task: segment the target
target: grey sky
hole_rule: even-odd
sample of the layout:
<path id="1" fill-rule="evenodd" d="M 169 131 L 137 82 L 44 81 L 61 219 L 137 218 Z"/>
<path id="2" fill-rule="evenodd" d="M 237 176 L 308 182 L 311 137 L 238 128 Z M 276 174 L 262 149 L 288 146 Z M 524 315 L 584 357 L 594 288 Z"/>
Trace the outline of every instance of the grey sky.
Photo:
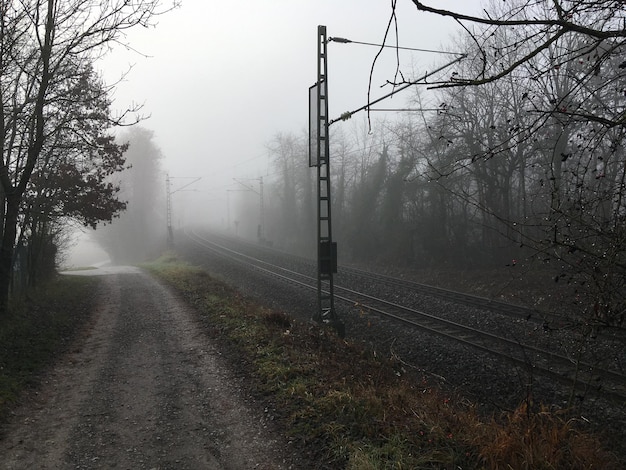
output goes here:
<path id="1" fill-rule="evenodd" d="M 130 45 L 148 57 L 117 48 L 100 64 L 107 82 L 114 82 L 132 65 L 132 69 L 116 90 L 114 108 L 123 109 L 133 103 L 144 103 L 143 113 L 151 116 L 142 125 L 154 131 L 156 140 L 166 158 L 163 166 L 174 176 L 203 176 L 198 188 L 224 191 L 223 186 L 231 183 L 233 177 L 250 178 L 260 176 L 267 167 L 267 151 L 264 145 L 280 132 L 300 132 L 308 126 L 307 88 L 316 80 L 316 31 L 319 24 L 327 25 L 328 35 L 375 43 L 381 43 L 391 13 L 390 0 L 231 0 L 224 2 L 201 0 L 183 0 L 182 7 L 160 18 L 156 28 L 130 31 L 127 38 Z M 331 118 L 366 104 L 368 74 L 378 48 L 330 43 L 329 48 L 329 98 Z M 455 29 L 453 21 L 417 12 L 409 0 L 398 1 L 400 46 L 440 49 Z M 424 73 L 436 61 L 446 60 L 433 54 L 402 53 L 404 73 Z M 389 90 L 378 88 L 387 79 L 393 79 L 395 53 L 390 49 L 375 70 L 374 97 Z M 477 9 L 479 1 L 437 1 L 440 6 Z"/>

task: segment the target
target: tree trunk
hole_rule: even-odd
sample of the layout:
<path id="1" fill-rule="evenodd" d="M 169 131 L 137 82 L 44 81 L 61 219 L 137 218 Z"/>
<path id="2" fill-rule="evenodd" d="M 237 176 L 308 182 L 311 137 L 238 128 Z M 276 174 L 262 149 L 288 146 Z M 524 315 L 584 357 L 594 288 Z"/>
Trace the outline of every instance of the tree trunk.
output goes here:
<path id="1" fill-rule="evenodd" d="M 0 176 L 5 193 L 6 207 L 4 217 L 4 228 L 0 248 L 0 317 L 7 312 L 11 280 L 19 211 L 22 198 L 44 144 L 44 115 L 45 99 L 51 77 L 50 68 L 54 23 L 55 0 L 48 0 L 44 39 L 41 45 L 41 73 L 34 107 L 30 129 L 29 145 L 25 164 L 15 186 L 11 184 L 8 174 L 8 169 L 5 165 L 0 172 Z"/>
<path id="2" fill-rule="evenodd" d="M 0 316 L 7 312 L 12 273 L 15 239 L 16 240 L 19 209 L 21 199 L 20 195 L 13 194 L 6 197 L 6 208 L 3 231 L 0 248 Z"/>

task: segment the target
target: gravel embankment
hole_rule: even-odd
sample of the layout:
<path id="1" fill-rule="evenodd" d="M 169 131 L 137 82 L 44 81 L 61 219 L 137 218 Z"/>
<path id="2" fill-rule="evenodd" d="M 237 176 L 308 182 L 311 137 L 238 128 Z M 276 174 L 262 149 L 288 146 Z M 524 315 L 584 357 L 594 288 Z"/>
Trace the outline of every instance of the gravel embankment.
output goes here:
<path id="1" fill-rule="evenodd" d="M 405 370 L 438 384 L 450 391 L 451 396 L 463 397 L 475 402 L 482 413 L 493 413 L 516 408 L 523 400 L 530 399 L 534 403 L 545 403 L 554 408 L 564 408 L 567 404 L 570 394 L 547 378 L 533 374 L 532 367 L 516 367 L 472 348 L 399 325 L 342 303 L 337 303 L 337 313 L 345 324 L 347 339 L 362 343 L 380 355 L 396 355 L 405 365 Z M 234 286 L 245 294 L 268 306 L 284 311 L 302 321 L 309 321 L 316 309 L 316 296 L 314 292 L 281 283 L 258 272 L 247 270 L 240 265 L 190 246 L 177 247 L 193 264 L 202 266 L 215 276 Z M 552 339 L 534 324 L 508 320 L 506 324 L 499 323 L 495 316 L 469 307 L 465 307 L 442 300 L 422 297 L 410 300 L 416 306 L 436 312 L 456 321 L 470 323 L 504 333 L 512 337 L 537 336 L 538 343 L 545 346 L 553 342 L 556 347 L 562 340 Z M 612 446 L 625 455 L 624 434 L 626 427 L 626 406 L 617 407 L 597 398 L 577 398 L 576 403 L 579 407 L 576 413 L 582 426 L 606 433 L 606 439 L 612 442 Z M 369 285 L 369 293 L 375 296 L 381 287 Z"/>

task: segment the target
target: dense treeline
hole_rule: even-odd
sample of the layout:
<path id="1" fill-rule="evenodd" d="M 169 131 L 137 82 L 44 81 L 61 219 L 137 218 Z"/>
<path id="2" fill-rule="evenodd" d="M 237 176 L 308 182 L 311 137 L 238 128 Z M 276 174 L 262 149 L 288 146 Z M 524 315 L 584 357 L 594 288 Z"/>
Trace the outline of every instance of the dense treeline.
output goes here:
<path id="1" fill-rule="evenodd" d="M 162 157 L 161 151 L 154 141 L 153 132 L 143 127 L 135 126 L 122 133 L 118 140 L 128 147 L 124 155 L 126 160 L 126 168 L 116 176 L 119 188 L 118 197 L 127 203 L 125 211 L 112 221 L 101 223 L 93 234 L 95 238 L 109 256 L 114 264 L 122 264 L 135 263 L 158 257 L 166 243 L 165 197 L 164 193 L 165 179 L 160 164 Z"/>
<path id="2" fill-rule="evenodd" d="M 123 33 L 130 27 L 150 24 L 150 19 L 159 13 L 161 1 L 114 1 L 78 0 L 71 2 L 56 0 L 0 1 L 0 222 L 0 313 L 6 312 L 11 286 L 34 286 L 38 280 L 54 272 L 57 251 L 72 223 L 95 227 L 99 221 L 109 221 L 126 208 L 112 176 L 123 169 L 125 145 L 116 143 L 111 129 L 126 122 L 126 113 L 114 117 L 110 109 L 110 94 L 113 88 L 104 84 L 94 66 L 111 44 L 124 42 Z"/>
<path id="3" fill-rule="evenodd" d="M 331 130 L 331 171 L 333 178 L 334 228 L 344 261 L 401 263 L 414 267 L 452 266 L 462 268 L 536 262 L 553 275 L 554 282 L 569 283 L 577 299 L 575 308 L 588 324 L 623 326 L 626 303 L 626 160 L 624 145 L 626 92 L 626 66 L 624 60 L 623 12 L 611 2 L 513 2 L 491 5 L 486 26 L 476 22 L 470 34 L 459 39 L 456 49 L 466 51 L 468 57 L 429 86 L 431 91 L 417 90 L 414 98 L 417 109 L 426 98 L 438 108 L 437 112 L 405 114 L 400 121 L 376 123 L 369 133 L 355 125 Z M 275 138 L 276 179 L 281 227 L 303 230 L 297 222 L 303 207 L 314 221 L 314 205 L 310 203 L 313 172 L 306 173 L 306 138 L 281 135 Z M 552 15 L 566 15 L 554 24 L 565 29 L 565 33 L 548 21 Z"/>

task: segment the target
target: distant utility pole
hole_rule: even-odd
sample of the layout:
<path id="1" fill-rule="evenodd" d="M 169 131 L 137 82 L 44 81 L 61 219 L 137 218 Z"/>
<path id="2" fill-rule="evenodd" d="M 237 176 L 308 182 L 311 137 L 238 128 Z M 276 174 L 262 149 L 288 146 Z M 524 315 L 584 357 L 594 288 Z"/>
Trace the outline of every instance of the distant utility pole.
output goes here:
<path id="1" fill-rule="evenodd" d="M 167 228 L 167 249 L 174 249 L 174 241 L 172 223 L 172 195 L 178 192 L 183 190 L 192 184 L 200 180 L 202 177 L 170 177 L 168 172 L 166 175 L 166 208 L 167 214 L 166 218 Z M 173 191 L 171 189 L 171 179 L 175 179 L 192 179 L 192 181 Z"/>
<path id="2" fill-rule="evenodd" d="M 330 147 L 329 142 L 327 52 L 327 46 L 326 27 L 319 25 L 317 39 L 317 82 L 309 88 L 309 167 L 317 167 L 317 281 L 318 309 L 313 318 L 317 322 L 328 324 L 336 329 L 340 336 L 344 335 L 344 326 L 336 314 L 334 302 L 334 283 L 333 274 L 337 272 L 337 245 L 332 239 L 331 198 L 330 169 Z"/>
<path id="3" fill-rule="evenodd" d="M 230 193 L 237 192 L 248 192 L 251 190 L 249 189 L 228 189 L 226 190 L 227 198 L 227 232 L 231 234 L 231 220 L 230 199 Z M 235 227 L 235 235 L 237 235 L 238 231 L 238 226 L 239 222 L 240 221 L 236 220 L 234 221 Z"/>
<path id="4" fill-rule="evenodd" d="M 265 242 L 264 233 L 264 229 L 265 225 L 264 221 L 265 217 L 264 200 L 264 195 L 263 178 L 262 176 L 258 178 L 245 179 L 233 178 L 233 180 L 240 184 L 248 190 L 258 195 L 259 195 L 259 208 L 260 214 L 258 230 L 258 238 L 261 243 Z M 246 181 L 259 181 L 259 190 L 254 189 L 251 185 L 247 184 Z"/>
<path id="5" fill-rule="evenodd" d="M 174 245 L 172 223 L 172 218 L 171 195 L 171 183 L 169 173 L 166 173 L 166 205 L 167 215 L 166 219 L 167 223 L 167 249 L 173 249 Z"/>

